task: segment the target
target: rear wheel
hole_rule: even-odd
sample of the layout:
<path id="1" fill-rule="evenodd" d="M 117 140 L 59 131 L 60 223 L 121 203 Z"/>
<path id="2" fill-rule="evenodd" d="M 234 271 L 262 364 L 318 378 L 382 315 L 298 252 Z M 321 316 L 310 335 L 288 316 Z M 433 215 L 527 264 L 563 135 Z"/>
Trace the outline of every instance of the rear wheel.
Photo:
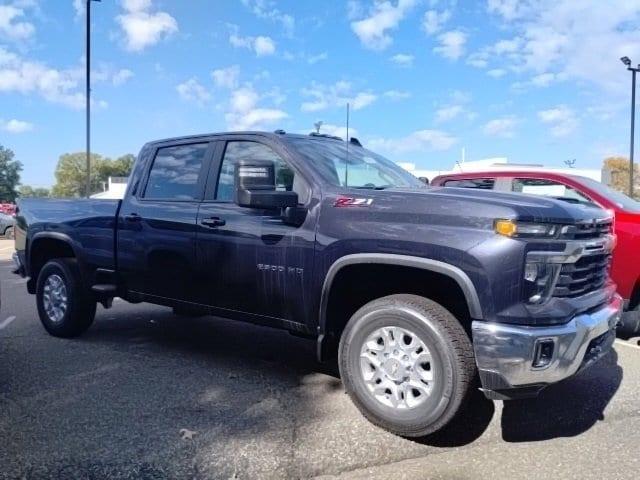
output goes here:
<path id="1" fill-rule="evenodd" d="M 351 399 L 365 416 L 373 423 L 396 434 L 409 437 L 425 436 L 440 430 L 452 420 L 460 410 L 471 391 L 476 372 L 473 351 L 469 338 L 456 318 L 442 306 L 428 299 L 413 295 L 393 295 L 369 302 L 353 315 L 342 334 L 339 351 L 339 363 L 342 380 Z"/>
<path id="2" fill-rule="evenodd" d="M 49 261 L 41 270 L 38 279 L 36 293 L 37 306 L 40 319 L 45 329 L 53 336 L 67 338 L 80 335 L 89 328 L 94 319 L 96 311 L 96 301 L 88 291 L 82 287 L 82 283 L 76 259 L 63 258 Z"/>
<path id="3" fill-rule="evenodd" d="M 5 231 L 4 236 L 6 239 L 14 239 L 14 227 L 10 226 L 12 227 L 8 227 Z"/>

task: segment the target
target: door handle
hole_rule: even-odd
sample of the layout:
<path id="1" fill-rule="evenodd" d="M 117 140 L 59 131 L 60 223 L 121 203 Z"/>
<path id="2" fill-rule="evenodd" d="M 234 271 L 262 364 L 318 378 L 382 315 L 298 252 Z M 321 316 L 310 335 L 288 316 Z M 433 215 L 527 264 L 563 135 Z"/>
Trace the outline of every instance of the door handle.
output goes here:
<path id="1" fill-rule="evenodd" d="M 131 213 L 131 214 L 125 216 L 125 221 L 130 222 L 140 222 L 142 219 L 142 217 L 135 213 Z"/>
<path id="2" fill-rule="evenodd" d="M 218 217 L 209 217 L 211 218 L 206 218 L 202 220 L 201 221 L 201 225 L 213 228 L 226 225 L 226 221 Z"/>

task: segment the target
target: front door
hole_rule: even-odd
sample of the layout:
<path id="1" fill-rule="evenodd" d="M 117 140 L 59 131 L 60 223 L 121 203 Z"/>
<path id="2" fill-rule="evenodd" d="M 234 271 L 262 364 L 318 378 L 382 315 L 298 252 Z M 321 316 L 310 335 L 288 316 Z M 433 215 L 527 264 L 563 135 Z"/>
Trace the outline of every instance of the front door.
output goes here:
<path id="1" fill-rule="evenodd" d="M 163 146 L 148 152 L 147 165 L 141 182 L 135 187 L 136 191 L 126 197 L 120 210 L 118 238 L 118 268 L 129 290 L 156 297 L 194 301 L 193 290 L 197 212 L 204 193 L 204 187 L 214 145 L 206 141 Z"/>
<path id="2" fill-rule="evenodd" d="M 311 210 L 312 194 L 305 180 L 286 159 L 286 152 L 279 151 L 277 146 L 250 140 L 229 140 L 219 151 L 210 171 L 205 200 L 199 209 L 197 232 L 197 258 L 201 278 L 199 294 L 202 303 L 224 310 L 230 310 L 301 323 L 305 322 L 303 305 L 311 287 L 316 220 Z M 274 161 L 277 188 L 296 191 L 299 197 L 300 210 L 304 212 L 302 224 L 293 225 L 284 223 L 280 211 L 239 207 L 234 201 L 234 175 L 236 162 L 245 159 Z"/>

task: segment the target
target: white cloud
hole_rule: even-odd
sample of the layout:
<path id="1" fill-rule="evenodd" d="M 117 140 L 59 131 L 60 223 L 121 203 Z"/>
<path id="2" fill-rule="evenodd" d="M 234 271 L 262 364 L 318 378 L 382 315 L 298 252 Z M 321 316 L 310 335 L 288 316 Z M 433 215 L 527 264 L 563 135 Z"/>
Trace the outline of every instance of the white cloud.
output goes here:
<path id="1" fill-rule="evenodd" d="M 323 52 L 316 55 L 314 55 L 307 57 L 307 63 L 312 64 L 312 65 L 321 61 L 325 61 L 328 57 L 328 53 L 327 52 Z"/>
<path id="2" fill-rule="evenodd" d="M 81 81 L 83 77 L 83 70 L 79 68 L 60 70 L 52 68 L 41 62 L 28 60 L 8 51 L 0 46 L 0 92 L 12 92 L 24 94 L 36 94 L 50 102 L 64 105 L 76 109 L 84 108 L 85 96 L 81 87 Z"/>
<path id="3" fill-rule="evenodd" d="M 550 126 L 550 132 L 553 137 L 560 138 L 568 136 L 574 132 L 577 129 L 579 122 L 573 110 L 565 105 L 560 105 L 552 109 L 544 110 L 538 112 L 538 117 L 540 121 Z"/>
<path id="4" fill-rule="evenodd" d="M 408 13 L 416 4 L 417 0 L 398 0 L 394 2 L 387 0 L 382 1 L 376 0 L 370 9 L 367 17 L 362 19 L 351 22 L 351 28 L 358 37 L 364 47 L 375 50 L 382 50 L 388 47 L 393 41 L 392 37 L 389 35 L 389 31 L 396 29 L 400 23 Z"/>
<path id="5" fill-rule="evenodd" d="M 140 52 L 149 47 L 154 45 L 164 38 L 178 32 L 178 24 L 174 17 L 163 11 L 153 11 L 152 0 L 120 0 L 124 13 L 116 17 L 116 20 L 120 26 L 125 36 L 124 45 L 126 50 L 134 52 Z"/>
<path id="6" fill-rule="evenodd" d="M 212 97 L 210 92 L 194 77 L 176 86 L 176 89 L 182 99 L 196 103 L 198 105 L 202 106 L 211 100 Z"/>
<path id="7" fill-rule="evenodd" d="M 295 19 L 292 15 L 283 13 L 275 7 L 275 2 L 268 0 L 241 0 L 243 5 L 249 9 L 253 14 L 260 18 L 270 20 L 283 26 L 286 36 L 292 36 L 295 26 Z"/>
<path id="8" fill-rule="evenodd" d="M 487 70 L 487 75 L 488 75 L 494 78 L 500 78 L 506 75 L 507 71 L 503 69 L 492 69 L 488 71 Z"/>
<path id="9" fill-rule="evenodd" d="M 534 76 L 546 74 L 555 74 L 555 80 L 568 80 L 588 83 L 621 95 L 628 92 L 628 79 L 620 73 L 621 65 L 618 58 L 625 55 L 634 58 L 640 57 L 640 2 L 625 0 L 530 0 L 526 1 L 504 0 L 490 0 L 488 4 L 489 12 L 496 14 L 511 31 L 515 31 L 519 42 L 515 50 L 503 56 L 496 52 L 492 60 L 519 73 Z"/>
<path id="10" fill-rule="evenodd" d="M 453 120 L 463 113 L 465 110 L 462 105 L 452 105 L 439 108 L 436 112 L 436 117 L 435 119 L 436 123 L 442 123 Z"/>
<path id="11" fill-rule="evenodd" d="M 269 37 L 262 36 L 258 36 L 255 40 L 254 47 L 257 57 L 264 56 L 273 55 L 276 49 L 275 42 Z"/>
<path id="12" fill-rule="evenodd" d="M 406 91 L 393 90 L 389 90 L 383 93 L 384 96 L 392 100 L 402 100 L 407 99 L 411 97 L 411 93 Z"/>
<path id="13" fill-rule="evenodd" d="M 96 69 L 92 70 L 91 75 L 92 84 L 105 83 L 109 83 L 115 87 L 123 85 L 131 79 L 135 75 L 130 69 L 116 69 L 111 64 L 105 63 L 100 63 Z M 84 69 L 78 67 L 76 74 L 79 78 L 84 76 Z"/>
<path id="14" fill-rule="evenodd" d="M 469 120 L 475 118 L 476 114 L 472 112 L 468 109 L 467 105 L 471 100 L 471 95 L 467 92 L 456 90 L 449 93 L 450 98 L 447 104 L 444 105 L 437 109 L 435 113 L 435 122 L 439 124 L 451 121 L 464 115 Z"/>
<path id="15" fill-rule="evenodd" d="M 0 38 L 6 38 L 13 41 L 25 41 L 31 39 L 35 33 L 35 28 L 33 24 L 22 19 L 25 15 L 25 10 L 15 5 L 10 4 L 8 5 L 0 5 Z"/>
<path id="16" fill-rule="evenodd" d="M 499 15 L 507 21 L 512 21 L 520 18 L 526 15 L 531 9 L 532 1 L 524 0 L 487 0 L 487 10 L 491 13 Z"/>
<path id="17" fill-rule="evenodd" d="M 372 150 L 399 155 L 413 152 L 436 151 L 442 151 L 450 149 L 457 141 L 455 137 L 446 132 L 438 130 L 429 130 L 425 129 L 414 132 L 404 137 L 398 138 L 377 138 L 371 139 L 368 143 Z"/>
<path id="18" fill-rule="evenodd" d="M 31 123 L 14 119 L 6 121 L 0 119 L 0 129 L 9 133 L 16 134 L 27 132 L 33 130 L 34 126 Z"/>
<path id="19" fill-rule="evenodd" d="M 229 128 L 232 130 L 250 130 L 265 129 L 269 125 L 276 124 L 288 117 L 287 113 L 282 110 L 273 108 L 261 108 L 258 104 L 261 99 L 261 95 L 259 95 L 251 85 L 246 85 L 232 92 L 225 118 Z"/>
<path id="20" fill-rule="evenodd" d="M 430 35 L 433 35 L 441 31 L 443 27 L 448 21 L 451 17 L 451 11 L 445 10 L 440 12 L 436 10 L 429 10 L 425 12 L 423 19 L 422 26 L 425 32 Z"/>
<path id="21" fill-rule="evenodd" d="M 433 52 L 451 60 L 457 60 L 465 53 L 465 46 L 467 39 L 467 34 L 459 30 L 453 30 L 440 34 L 437 38 L 440 44 L 439 46 L 433 48 Z"/>
<path id="22" fill-rule="evenodd" d="M 511 138 L 515 135 L 515 128 L 519 122 L 514 116 L 506 116 L 504 117 L 498 118 L 488 121 L 483 127 L 483 131 L 485 135 L 496 137 Z"/>
<path id="23" fill-rule="evenodd" d="M 407 67 L 409 67 L 413 65 L 414 57 L 413 55 L 400 53 L 391 57 L 391 61 L 396 64 L 400 66 Z"/>
<path id="24" fill-rule="evenodd" d="M 238 84 L 238 80 L 240 72 L 240 68 L 237 64 L 229 67 L 214 70 L 210 73 L 213 79 L 216 86 L 231 89 L 236 88 Z"/>
<path id="25" fill-rule="evenodd" d="M 131 70 L 125 69 L 120 69 L 113 75 L 112 80 L 112 84 L 115 86 L 119 86 L 124 84 L 134 76 L 134 74 Z"/>
<path id="26" fill-rule="evenodd" d="M 76 19 L 78 19 L 83 16 L 84 16 L 85 12 L 85 0 L 73 0 L 73 7 L 75 11 L 76 17 Z"/>
<path id="27" fill-rule="evenodd" d="M 332 85 L 325 85 L 314 82 L 308 87 L 303 89 L 301 93 L 306 97 L 311 97 L 312 100 L 303 102 L 301 106 L 301 110 L 307 112 L 314 112 L 336 107 L 344 108 L 348 102 L 354 110 L 359 110 L 371 104 L 376 101 L 377 95 L 369 91 L 365 91 L 354 93 L 350 82 L 344 81 L 339 81 Z"/>
<path id="28" fill-rule="evenodd" d="M 276 51 L 276 44 L 270 37 L 264 36 L 256 36 L 258 37 L 247 36 L 243 37 L 238 34 L 238 27 L 234 25 L 230 25 L 232 31 L 229 37 L 229 41 L 231 45 L 237 48 L 246 48 L 250 50 L 253 50 L 257 57 L 273 55 Z"/>

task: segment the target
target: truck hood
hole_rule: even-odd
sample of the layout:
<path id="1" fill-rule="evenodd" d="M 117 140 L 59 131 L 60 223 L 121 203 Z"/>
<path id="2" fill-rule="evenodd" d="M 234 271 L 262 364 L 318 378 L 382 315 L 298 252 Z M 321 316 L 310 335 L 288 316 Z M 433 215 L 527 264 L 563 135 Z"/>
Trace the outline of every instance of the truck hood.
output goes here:
<path id="1" fill-rule="evenodd" d="M 426 215 L 436 223 L 441 223 L 444 217 L 456 218 L 455 224 L 466 223 L 477 228 L 482 225 L 492 228 L 493 222 L 497 218 L 511 219 L 528 222 L 571 224 L 612 218 L 612 214 L 602 209 L 585 206 L 539 196 L 515 193 L 448 187 L 429 187 L 422 189 L 357 190 L 353 192 L 360 197 L 372 199 L 370 209 L 401 215 L 405 214 Z"/>

